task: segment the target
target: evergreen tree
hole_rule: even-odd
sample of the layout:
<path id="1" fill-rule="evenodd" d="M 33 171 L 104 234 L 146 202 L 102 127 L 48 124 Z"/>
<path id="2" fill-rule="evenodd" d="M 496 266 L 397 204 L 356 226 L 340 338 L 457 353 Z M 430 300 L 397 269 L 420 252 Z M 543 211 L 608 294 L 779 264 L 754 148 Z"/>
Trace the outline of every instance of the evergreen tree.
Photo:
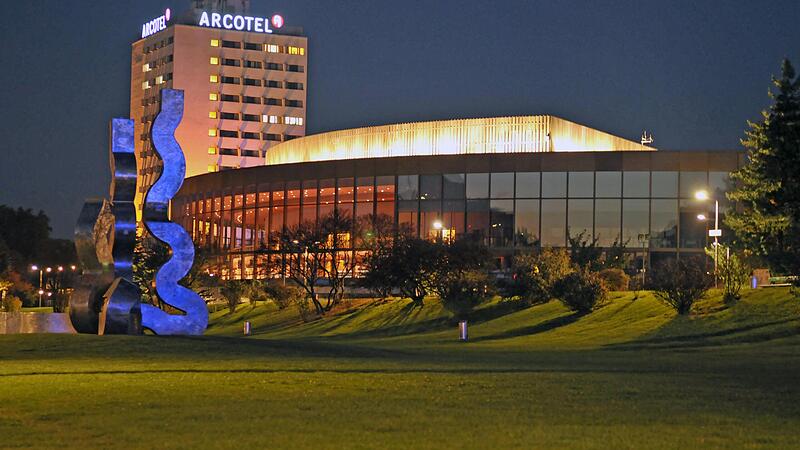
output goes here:
<path id="1" fill-rule="evenodd" d="M 800 275 L 800 82 L 789 60 L 783 60 L 781 78 L 772 78 L 775 89 L 768 92 L 774 102 L 767 111 L 762 112 L 763 118 L 761 122 L 749 124 L 750 128 L 741 143 L 747 148 L 747 163 L 731 175 L 736 187 L 728 195 L 729 199 L 738 203 L 738 208 L 728 213 L 724 222 L 735 232 L 736 244 L 764 258 L 773 271 Z"/>

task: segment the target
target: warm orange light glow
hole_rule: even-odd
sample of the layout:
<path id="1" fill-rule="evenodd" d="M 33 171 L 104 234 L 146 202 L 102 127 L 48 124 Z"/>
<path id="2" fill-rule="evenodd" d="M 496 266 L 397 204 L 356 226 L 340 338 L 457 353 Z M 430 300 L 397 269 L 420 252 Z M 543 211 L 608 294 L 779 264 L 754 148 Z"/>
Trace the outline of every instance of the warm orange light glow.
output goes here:
<path id="1" fill-rule="evenodd" d="M 530 116 L 440 121 L 400 124 L 352 129 L 319 134 L 288 141 L 271 148 L 266 157 L 267 165 L 330 160 L 432 155 L 595 151 L 655 150 L 653 148 L 553 116 Z"/>

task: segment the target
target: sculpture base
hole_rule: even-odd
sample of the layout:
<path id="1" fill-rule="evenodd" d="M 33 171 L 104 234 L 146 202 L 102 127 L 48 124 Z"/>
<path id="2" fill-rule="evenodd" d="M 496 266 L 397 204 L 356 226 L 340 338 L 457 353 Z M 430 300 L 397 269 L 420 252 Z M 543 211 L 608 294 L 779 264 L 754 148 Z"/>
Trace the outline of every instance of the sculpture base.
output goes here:
<path id="1" fill-rule="evenodd" d="M 65 313 L 45 313 L 11 312 L 0 312 L 0 335 L 5 334 L 76 334 L 75 330 L 72 326 L 69 316 Z"/>

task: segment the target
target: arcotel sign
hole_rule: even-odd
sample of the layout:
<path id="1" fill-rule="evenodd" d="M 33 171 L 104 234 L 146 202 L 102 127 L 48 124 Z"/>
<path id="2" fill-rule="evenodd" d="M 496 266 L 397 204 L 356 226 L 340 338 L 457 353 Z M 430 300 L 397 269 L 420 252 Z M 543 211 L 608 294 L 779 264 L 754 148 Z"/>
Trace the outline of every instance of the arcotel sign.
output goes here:
<path id="1" fill-rule="evenodd" d="M 168 7 L 163 15 L 152 20 L 142 25 L 142 31 L 141 38 L 145 38 L 156 33 L 161 31 L 167 28 L 167 23 L 171 17 L 171 12 Z"/>
<path id="2" fill-rule="evenodd" d="M 199 26 L 232 30 L 265 33 L 272 33 L 274 28 L 280 28 L 284 25 L 284 20 L 282 16 L 276 14 L 269 18 L 227 14 L 214 13 L 210 13 L 203 11 L 198 22 Z"/>

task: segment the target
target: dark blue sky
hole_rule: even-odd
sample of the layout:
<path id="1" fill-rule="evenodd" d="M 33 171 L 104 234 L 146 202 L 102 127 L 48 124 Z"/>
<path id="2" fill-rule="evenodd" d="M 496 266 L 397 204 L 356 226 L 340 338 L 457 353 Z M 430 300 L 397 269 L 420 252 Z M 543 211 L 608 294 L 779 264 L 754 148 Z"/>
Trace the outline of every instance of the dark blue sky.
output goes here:
<path id="1" fill-rule="evenodd" d="M 754 120 L 768 103 L 769 76 L 778 73 L 782 57 L 788 57 L 800 67 L 800 1 L 611 1 L 333 0 L 253 0 L 254 14 L 282 13 L 288 25 L 302 25 L 310 39 L 308 127 L 310 133 L 362 125 L 446 118 L 550 113 L 636 140 L 644 128 L 654 133 L 658 149 L 737 149 L 748 119 Z M 166 6 L 181 12 L 188 4 L 187 0 L 90 1 L 68 0 L 3 0 L 0 4 L 2 48 L 0 123 L 3 147 L 0 151 L 0 203 L 42 209 L 52 218 L 55 235 L 68 238 L 84 198 L 105 195 L 109 179 L 107 157 L 107 121 L 114 116 L 128 116 L 130 44 L 140 32 L 142 23 L 160 14 Z"/>

